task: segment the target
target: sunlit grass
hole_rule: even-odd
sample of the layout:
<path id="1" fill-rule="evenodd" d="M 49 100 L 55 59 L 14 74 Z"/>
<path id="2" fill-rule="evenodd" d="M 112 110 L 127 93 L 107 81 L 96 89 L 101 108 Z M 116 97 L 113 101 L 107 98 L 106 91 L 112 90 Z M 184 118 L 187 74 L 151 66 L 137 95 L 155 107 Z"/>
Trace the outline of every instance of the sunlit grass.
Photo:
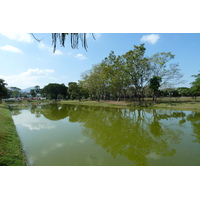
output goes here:
<path id="1" fill-rule="evenodd" d="M 24 153 L 23 154 L 21 143 L 16 131 L 16 129 L 14 123 L 7 105 L 5 104 L 0 104 L 0 166 L 25 166 L 26 164 L 26 159 Z"/>
<path id="2" fill-rule="evenodd" d="M 138 107 L 149 107 L 159 109 L 166 109 L 185 110 L 200 110 L 200 97 L 197 97 L 196 102 L 190 97 L 182 97 L 177 99 L 173 98 L 161 98 L 163 99 L 158 98 L 156 103 L 155 104 L 152 100 L 152 98 L 146 98 L 140 103 L 139 103 L 136 101 L 118 101 L 120 102 L 114 101 L 98 101 L 84 100 L 78 101 L 80 100 L 63 100 L 58 103 L 68 104 L 83 105 L 93 106 L 112 107 L 118 107 L 122 108 L 131 106 Z"/>

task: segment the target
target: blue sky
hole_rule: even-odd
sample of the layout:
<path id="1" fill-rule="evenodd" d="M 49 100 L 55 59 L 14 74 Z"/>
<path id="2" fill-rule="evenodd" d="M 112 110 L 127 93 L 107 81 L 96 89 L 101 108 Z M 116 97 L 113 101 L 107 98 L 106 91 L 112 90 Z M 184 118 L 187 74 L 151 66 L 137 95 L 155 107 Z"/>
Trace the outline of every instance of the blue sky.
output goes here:
<path id="1" fill-rule="evenodd" d="M 134 48 L 133 45 L 140 45 L 141 43 L 145 43 L 147 57 L 159 52 L 170 52 L 176 56 L 170 63 L 179 63 L 179 67 L 184 76 L 183 77 L 187 82 L 178 86 L 190 87 L 190 82 L 195 81 L 190 75 L 198 74 L 200 69 L 200 34 L 196 33 L 94 33 L 96 39 L 95 41 L 89 33 L 87 39 L 88 47 L 87 52 L 79 43 L 79 49 L 72 49 L 69 40 L 64 48 L 58 44 L 56 52 L 53 54 L 52 42 L 50 33 L 34 33 L 35 37 L 42 40 L 39 44 L 30 34 L 22 33 L 0 33 L 0 78 L 3 78 L 9 87 L 14 86 L 23 89 L 37 85 L 38 85 L 42 88 L 49 83 L 63 83 L 66 85 L 72 81 L 76 82 L 81 79 L 81 74 L 90 69 L 91 69 L 94 64 L 98 64 L 104 58 L 109 55 L 110 51 L 114 51 L 116 55 L 120 55 Z"/>

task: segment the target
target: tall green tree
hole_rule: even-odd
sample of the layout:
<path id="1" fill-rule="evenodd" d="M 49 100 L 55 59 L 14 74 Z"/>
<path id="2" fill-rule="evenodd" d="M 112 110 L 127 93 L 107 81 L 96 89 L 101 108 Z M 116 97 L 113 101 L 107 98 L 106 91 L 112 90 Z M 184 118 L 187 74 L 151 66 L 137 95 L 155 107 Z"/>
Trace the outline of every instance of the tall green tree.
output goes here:
<path id="1" fill-rule="evenodd" d="M 153 101 L 156 102 L 156 100 L 159 90 L 160 84 L 162 80 L 162 78 L 158 76 L 154 76 L 154 77 L 150 79 L 149 89 L 150 88 L 152 90 L 153 94 Z"/>
<path id="2" fill-rule="evenodd" d="M 6 97 L 8 91 L 6 87 L 7 83 L 5 83 L 4 79 L 0 79 L 0 101 L 1 103 L 2 98 Z"/>
<path id="3" fill-rule="evenodd" d="M 15 98 L 19 98 L 17 97 L 21 96 L 21 89 L 17 87 L 9 87 L 9 91 L 10 97 Z"/>
<path id="4" fill-rule="evenodd" d="M 80 100 L 82 96 L 81 91 L 81 87 L 75 82 L 69 82 L 68 85 L 68 92 L 70 99 L 74 100 L 75 99 L 79 99 Z"/>
<path id="5" fill-rule="evenodd" d="M 36 85 L 34 91 L 35 89 L 36 96 L 38 96 L 36 95 L 40 93 L 40 86 L 38 85 Z"/>
<path id="6" fill-rule="evenodd" d="M 31 88 L 30 93 L 32 97 L 36 97 L 36 93 L 34 89 L 32 89 Z"/>
<path id="7" fill-rule="evenodd" d="M 91 98 L 93 99 L 97 99 L 98 101 L 101 99 L 107 100 L 106 99 L 106 98 L 108 91 L 108 81 L 105 69 L 106 65 L 103 63 L 99 63 L 101 64 L 94 65 L 92 69 L 83 75 L 82 78 L 83 79 L 81 84 L 89 93 Z"/>
<path id="8" fill-rule="evenodd" d="M 67 92 L 67 87 L 63 84 L 53 83 L 49 83 L 48 85 L 43 88 L 43 93 L 48 97 L 51 99 L 55 99 L 56 100 L 58 99 L 58 95 L 63 98 L 66 98 Z"/>
<path id="9" fill-rule="evenodd" d="M 200 93 L 200 73 L 196 75 L 193 75 L 191 76 L 195 78 L 195 81 L 191 82 L 191 85 L 195 87 L 196 87 L 197 91 L 199 91 Z"/>
<path id="10" fill-rule="evenodd" d="M 145 49 L 144 44 L 142 44 L 139 46 L 134 45 L 134 49 L 129 51 L 125 54 L 123 56 L 125 60 L 125 68 L 127 76 L 129 76 L 130 82 L 131 80 L 131 85 L 133 86 L 135 90 L 135 94 L 138 99 L 139 103 L 143 96 L 145 87 L 146 87 L 149 81 L 150 69 L 150 61 L 146 56 L 145 58 L 145 53 L 146 47 Z"/>
<path id="11" fill-rule="evenodd" d="M 200 73 L 196 75 L 192 75 L 193 78 L 194 76 L 195 80 L 189 84 L 193 85 L 192 86 L 190 89 L 190 93 L 191 95 L 195 100 L 196 102 L 196 97 L 200 95 Z"/>
<path id="12" fill-rule="evenodd" d="M 179 70 L 179 64 L 173 63 L 169 63 L 171 60 L 175 58 L 175 54 L 174 56 L 171 52 L 161 52 L 153 55 L 150 60 L 151 62 L 151 74 L 152 78 L 154 76 L 160 77 L 162 78 L 161 87 L 170 88 L 168 87 L 173 87 L 173 86 L 184 82 L 184 81 L 180 79 L 183 77 L 183 73 L 182 75 L 180 68 Z"/>
<path id="13" fill-rule="evenodd" d="M 180 96 L 185 96 L 186 97 L 190 95 L 190 88 L 184 87 L 181 87 L 177 88 L 178 93 L 179 91 Z"/>
<path id="14" fill-rule="evenodd" d="M 103 61 L 103 62 L 105 66 L 103 71 L 106 76 L 107 81 L 108 85 L 108 89 L 110 93 L 114 96 L 117 96 L 118 101 L 120 101 L 122 95 L 126 96 L 125 95 L 127 87 L 130 83 L 130 82 L 126 73 L 125 72 L 124 64 L 124 60 L 122 56 L 116 56 L 113 51 L 112 50 L 108 57 L 106 57 Z"/>

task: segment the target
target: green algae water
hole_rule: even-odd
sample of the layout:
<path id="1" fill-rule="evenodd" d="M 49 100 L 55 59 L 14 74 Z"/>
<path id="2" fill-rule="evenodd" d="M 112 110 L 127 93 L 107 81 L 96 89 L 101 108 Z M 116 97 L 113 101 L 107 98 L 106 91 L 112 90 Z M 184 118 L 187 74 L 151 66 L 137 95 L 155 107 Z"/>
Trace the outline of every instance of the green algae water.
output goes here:
<path id="1" fill-rule="evenodd" d="M 54 104 L 48 104 L 44 105 L 30 105 L 26 108 L 22 109 L 12 109 L 11 111 L 14 122 L 28 160 L 29 165 L 36 166 L 196 166 L 200 166 L 200 112 L 149 109 L 121 108 L 112 108 L 85 106 Z"/>

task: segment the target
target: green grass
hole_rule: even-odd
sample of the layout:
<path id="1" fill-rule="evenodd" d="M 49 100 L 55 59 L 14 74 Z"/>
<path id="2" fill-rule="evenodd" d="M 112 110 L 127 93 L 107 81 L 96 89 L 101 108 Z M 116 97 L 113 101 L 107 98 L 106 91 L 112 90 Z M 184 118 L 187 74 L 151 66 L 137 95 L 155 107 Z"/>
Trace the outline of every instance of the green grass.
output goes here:
<path id="1" fill-rule="evenodd" d="M 83 101 L 75 100 L 61 100 L 63 101 L 59 101 L 58 103 L 65 104 L 80 105 L 96 106 L 105 107 L 116 107 L 123 108 L 127 106 L 127 103 L 122 101 L 121 102 L 111 101 L 99 101 L 83 100 L 85 101 L 81 100 Z"/>
<path id="2" fill-rule="evenodd" d="M 173 102 L 171 103 L 158 103 L 152 106 L 152 108 L 161 109 L 161 108 L 163 109 L 167 109 L 182 110 L 198 111 L 200 111 L 200 102 L 186 102 L 182 103 L 178 102 Z"/>
<path id="3" fill-rule="evenodd" d="M 23 154 L 21 143 L 17 133 L 16 128 L 14 124 L 13 120 L 11 116 L 10 111 L 8 108 L 8 105 L 4 104 L 0 104 L 0 166 L 25 166 L 26 164 L 26 158 L 24 152 Z"/>
<path id="4" fill-rule="evenodd" d="M 168 98 L 158 99 L 157 103 L 152 106 L 154 108 L 163 109 L 167 109 L 182 110 L 199 111 L 200 111 L 200 97 L 197 97 L 196 102 L 190 97 L 182 97 L 176 100 L 175 98 Z"/>
<path id="5" fill-rule="evenodd" d="M 158 109 L 166 109 L 183 110 L 200 111 L 200 97 L 198 97 L 196 102 L 190 97 L 182 97 L 177 100 L 174 98 L 168 98 L 158 99 L 156 103 L 153 102 L 151 98 L 145 98 L 144 101 L 139 104 L 137 103 L 139 102 L 131 102 L 119 101 L 121 102 L 113 101 L 94 101 L 86 100 L 82 101 L 74 100 L 63 100 L 58 102 L 64 104 L 83 105 L 93 106 L 110 107 L 117 107 L 121 108 L 130 107 L 146 107 Z"/>

